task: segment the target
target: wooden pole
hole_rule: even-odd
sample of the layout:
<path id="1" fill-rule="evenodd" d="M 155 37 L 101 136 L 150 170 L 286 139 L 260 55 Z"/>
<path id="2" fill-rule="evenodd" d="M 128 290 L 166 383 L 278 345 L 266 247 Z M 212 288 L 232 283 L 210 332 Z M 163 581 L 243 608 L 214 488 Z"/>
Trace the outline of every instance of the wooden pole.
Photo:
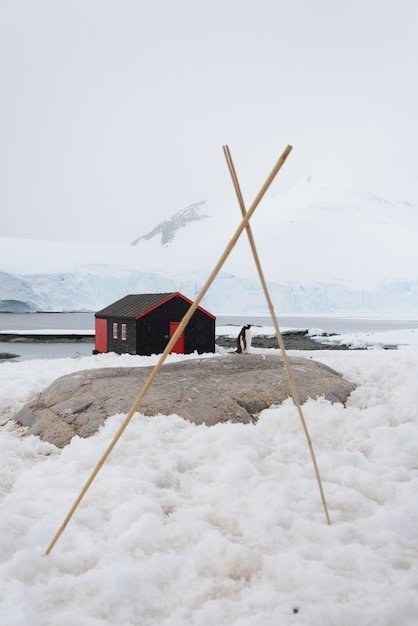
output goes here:
<path id="1" fill-rule="evenodd" d="M 310 436 L 303 413 L 294 381 L 284 344 L 266 282 L 249 222 L 245 226 L 249 242 L 262 286 L 281 351 L 291 390 L 293 399 L 298 412 L 308 445 L 310 454 L 313 464 L 321 498 L 327 522 L 330 525 L 331 524 L 321 480 Z M 246 213 L 246 209 L 233 162 L 228 146 L 224 146 L 223 149 L 241 210 L 243 216 L 245 217 Z"/>
<path id="2" fill-rule="evenodd" d="M 108 457 L 123 433 L 135 412 L 137 411 L 143 399 L 162 366 L 168 354 L 169 354 L 208 290 L 223 265 L 261 200 L 277 174 L 285 162 L 292 149 L 292 146 L 287 146 L 271 172 L 253 203 L 241 222 L 235 233 L 205 284 L 193 303 L 187 311 L 151 373 L 149 377 L 111 442 L 96 466 L 57 532 L 46 550 L 46 554 L 49 554 L 64 530 L 85 494 Z"/>

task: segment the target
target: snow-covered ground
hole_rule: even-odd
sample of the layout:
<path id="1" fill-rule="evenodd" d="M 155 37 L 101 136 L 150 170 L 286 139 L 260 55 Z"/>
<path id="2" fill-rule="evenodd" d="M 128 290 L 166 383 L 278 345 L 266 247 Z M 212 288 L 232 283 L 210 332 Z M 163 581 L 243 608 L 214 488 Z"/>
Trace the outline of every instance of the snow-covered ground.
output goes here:
<path id="1" fill-rule="evenodd" d="M 306 442 L 292 400 L 262 412 L 256 425 L 221 424 L 214 427 L 195 426 L 175 415 L 147 417 L 137 412 L 49 555 L 45 551 L 124 417 L 113 415 L 97 435 L 88 439 L 74 439 L 63 451 L 34 437 L 26 437 L 10 418 L 29 399 L 61 375 L 88 368 L 155 364 L 157 357 L 102 355 L 77 358 L 0 363 L 0 440 L 1 454 L 0 623 L 9 626 L 68 626 L 227 625 L 239 626 L 316 625 L 363 626 L 415 626 L 418 622 L 418 385 L 418 344 L 416 331 L 394 331 L 352 339 L 373 349 L 296 353 L 328 364 L 357 385 L 346 407 L 323 400 L 308 401 L 303 407 L 319 467 L 332 524 L 327 526 Z M 396 343 L 402 338 L 399 350 L 378 350 L 379 343 Z M 169 361 L 196 356 L 171 355 Z"/>

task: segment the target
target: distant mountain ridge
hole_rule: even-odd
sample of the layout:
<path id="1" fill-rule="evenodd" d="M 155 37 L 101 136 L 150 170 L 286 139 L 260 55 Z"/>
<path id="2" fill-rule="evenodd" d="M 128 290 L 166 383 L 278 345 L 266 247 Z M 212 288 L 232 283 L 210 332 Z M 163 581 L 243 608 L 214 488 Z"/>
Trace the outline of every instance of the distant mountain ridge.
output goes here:
<path id="1" fill-rule="evenodd" d="M 188 223 L 203 220 L 209 216 L 200 214 L 200 207 L 205 204 L 205 201 L 201 201 L 190 205 L 174 214 L 172 217 L 160 223 L 153 229 L 149 232 L 135 239 L 131 244 L 133 246 L 137 245 L 140 240 L 149 240 L 161 234 L 161 245 L 166 246 L 174 241 L 176 233 L 179 229 L 184 228 Z"/>

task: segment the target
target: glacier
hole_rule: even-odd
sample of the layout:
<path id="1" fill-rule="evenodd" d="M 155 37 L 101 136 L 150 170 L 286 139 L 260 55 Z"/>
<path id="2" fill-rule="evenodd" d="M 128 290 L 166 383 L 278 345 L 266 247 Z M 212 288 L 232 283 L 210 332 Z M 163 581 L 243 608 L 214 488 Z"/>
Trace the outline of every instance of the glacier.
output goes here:
<path id="1" fill-rule="evenodd" d="M 204 273 L 186 276 L 131 271 L 121 272 L 110 266 L 96 274 L 91 268 L 87 270 L 79 269 L 71 273 L 57 273 L 14 276 L 0 272 L 0 312 L 94 312 L 129 293 L 152 293 L 177 291 L 194 301 L 208 277 Z M 295 282 L 280 284 L 268 283 L 269 293 L 277 314 L 307 314 L 348 316 L 352 315 L 409 316 L 415 317 L 418 310 L 418 281 L 389 281 L 381 283 L 375 290 L 352 289 L 340 283 L 319 283 L 307 284 Z M 202 306 L 217 315 L 269 315 L 269 310 L 259 281 L 221 272 L 202 301 Z"/>
<path id="2" fill-rule="evenodd" d="M 290 314 L 346 315 L 415 317 L 418 310 L 418 250 L 414 236 L 418 229 L 418 208 L 406 199 L 389 198 L 352 179 L 348 173 L 325 163 L 312 175 L 287 191 L 264 200 L 251 219 L 251 226 L 272 301 L 277 313 Z M 148 233 L 137 237 L 125 245 L 32 240 L 0 237 L 0 312 L 43 311 L 47 312 L 96 311 L 127 294 L 178 291 L 193 300 L 199 293 L 237 229 L 242 217 L 237 206 L 225 213 L 200 201 L 164 220 Z M 268 314 L 268 307 L 244 231 L 200 304 L 216 315 Z"/>

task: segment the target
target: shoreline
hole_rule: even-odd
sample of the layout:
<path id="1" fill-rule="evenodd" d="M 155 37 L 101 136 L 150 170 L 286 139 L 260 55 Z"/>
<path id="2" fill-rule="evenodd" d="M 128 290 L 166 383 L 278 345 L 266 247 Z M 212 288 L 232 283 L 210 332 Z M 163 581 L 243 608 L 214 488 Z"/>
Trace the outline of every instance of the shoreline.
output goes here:
<path id="1" fill-rule="evenodd" d="M 1 342 L 12 344 L 71 344 L 90 343 L 94 345 L 95 336 L 90 334 L 39 334 L 32 333 L 14 333 L 0 334 Z M 306 351 L 339 350 L 362 350 L 367 348 L 361 347 L 353 348 L 352 346 L 324 341 L 320 342 L 314 340 L 308 333 L 306 329 L 294 330 L 281 331 L 284 346 L 286 350 Z M 256 334 L 252 337 L 252 347 L 266 349 L 279 349 L 278 341 L 274 333 Z M 221 332 L 215 334 L 215 342 L 216 346 L 231 350 L 236 349 L 236 337 Z M 20 355 L 7 352 L 0 352 L 0 361 L 18 359 Z M 388 350 L 396 350 L 398 346 L 389 344 L 381 347 Z M 336 333 L 322 333 L 323 338 L 336 336 Z"/>
<path id="2" fill-rule="evenodd" d="M 35 332 L 30 332 L 26 333 L 22 332 L 16 333 L 6 333 L 0 332 L 0 341 L 6 343 L 75 343 L 86 342 L 90 343 L 95 341 L 95 334 L 75 333 L 42 333 L 38 334 Z"/>

